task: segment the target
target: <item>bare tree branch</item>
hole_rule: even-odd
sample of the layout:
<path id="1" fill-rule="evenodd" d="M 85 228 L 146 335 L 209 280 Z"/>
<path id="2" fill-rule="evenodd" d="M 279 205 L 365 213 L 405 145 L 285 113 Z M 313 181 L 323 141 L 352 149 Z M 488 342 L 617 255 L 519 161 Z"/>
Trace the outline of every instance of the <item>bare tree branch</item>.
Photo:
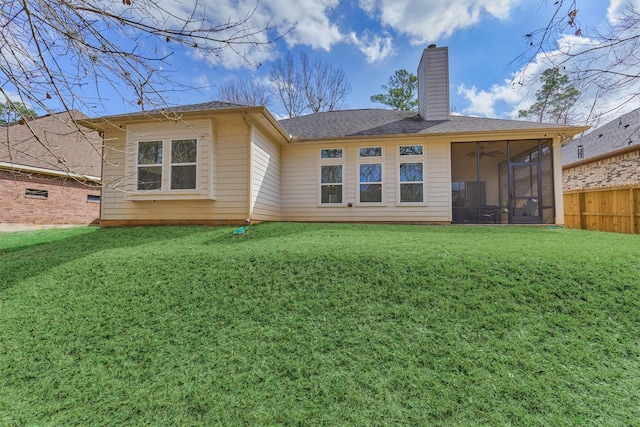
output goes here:
<path id="1" fill-rule="evenodd" d="M 256 25 L 258 3 L 238 18 L 218 16 L 219 11 L 208 7 L 203 2 L 184 2 L 177 0 L 131 0 L 115 1 L 93 0 L 0 0 L 0 101 L 21 103 L 41 114 L 80 110 L 90 114 L 96 106 L 105 111 L 104 99 L 121 99 L 124 108 L 143 111 L 165 109 L 170 92 L 191 89 L 188 83 L 174 81 L 168 60 L 177 53 L 190 52 L 212 65 L 219 65 L 228 54 L 236 55 L 250 65 L 250 50 L 265 50 L 284 34 L 276 35 L 269 23 Z M 71 115 L 71 123 L 79 133 L 88 132 Z M 44 147 L 48 144 L 34 128 L 32 133 Z"/>
<path id="2" fill-rule="evenodd" d="M 346 97 L 351 90 L 351 86 L 342 68 L 336 68 L 319 60 L 310 62 L 306 54 L 301 52 L 299 63 L 295 61 L 292 54 L 288 53 L 285 58 L 276 60 L 270 73 L 273 94 L 286 110 L 289 117 L 296 117 L 306 112 L 316 113 L 327 111 L 333 111 L 342 106 Z"/>
<path id="3" fill-rule="evenodd" d="M 221 101 L 243 105 L 260 106 L 268 106 L 272 101 L 271 93 L 267 87 L 254 80 L 248 81 L 234 80 L 230 80 L 219 87 L 218 98 Z"/>
<path id="4" fill-rule="evenodd" d="M 524 36 L 528 44 L 522 55 L 516 59 L 523 67 L 514 80 L 514 84 L 525 85 L 529 84 L 527 70 L 532 64 L 545 63 L 545 68 L 556 68 L 567 74 L 584 94 L 589 93 L 591 97 L 606 94 L 609 100 L 617 99 L 615 105 L 603 105 L 598 113 L 592 114 L 599 109 L 592 105 L 587 113 L 588 121 L 603 115 L 611 114 L 623 107 L 640 95 L 640 11 L 630 0 L 624 3 L 616 16 L 610 17 L 611 21 L 607 28 L 598 31 L 581 25 L 578 0 L 557 0 L 550 7 L 547 1 L 542 3 L 543 9 L 549 6 L 553 12 L 548 24 L 543 28 L 530 32 Z"/>

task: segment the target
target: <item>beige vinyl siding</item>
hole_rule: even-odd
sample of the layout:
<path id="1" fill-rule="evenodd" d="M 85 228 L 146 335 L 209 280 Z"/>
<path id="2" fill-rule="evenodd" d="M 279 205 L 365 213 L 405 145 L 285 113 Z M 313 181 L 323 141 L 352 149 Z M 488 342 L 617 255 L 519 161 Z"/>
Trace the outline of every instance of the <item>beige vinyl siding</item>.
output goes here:
<path id="1" fill-rule="evenodd" d="M 104 132 L 104 139 L 102 177 L 101 218 L 102 219 L 109 218 L 119 214 L 119 209 L 124 202 L 124 198 L 126 191 L 126 175 L 124 166 L 126 162 L 126 132 L 123 130 L 110 129 Z"/>
<path id="2" fill-rule="evenodd" d="M 381 138 L 377 139 L 323 143 L 293 143 L 282 148 L 282 169 L 281 176 L 282 188 L 281 205 L 282 219 L 286 221 L 374 221 L 387 222 L 448 222 L 451 218 L 450 187 L 450 141 L 424 138 L 387 138 L 387 142 Z M 400 145 L 424 145 L 424 156 L 416 161 L 424 161 L 425 204 L 405 205 L 398 203 L 399 179 L 398 167 L 401 160 L 398 151 Z M 358 154 L 359 147 L 377 147 L 383 147 L 383 204 L 362 205 L 357 203 L 359 187 Z M 327 206 L 319 203 L 319 170 L 320 148 L 343 148 L 344 161 L 345 168 L 343 172 L 344 206 Z M 403 156 L 402 161 L 413 161 Z"/>
<path id="3" fill-rule="evenodd" d="M 270 141 L 268 137 L 262 132 L 260 128 L 254 125 L 252 135 L 251 172 L 252 186 L 252 209 L 251 216 L 252 220 L 265 221 L 265 220 L 276 221 L 280 220 L 280 145 Z"/>
<path id="4" fill-rule="evenodd" d="M 199 221 L 244 221 L 248 215 L 248 163 L 249 129 L 241 117 L 235 118 L 225 117 L 224 120 L 216 121 L 206 120 L 209 137 L 200 146 L 204 157 L 198 162 L 199 179 L 198 184 L 207 194 L 199 199 L 182 199 L 177 194 L 173 200 L 160 199 L 156 200 L 136 200 L 130 197 L 135 189 L 135 145 L 126 144 L 126 132 L 113 129 L 105 132 L 105 159 L 103 173 L 105 179 L 102 200 L 102 220 L 111 221 Z M 152 126 L 162 134 L 163 126 L 170 135 L 175 129 L 175 122 L 156 122 Z"/>
<path id="5" fill-rule="evenodd" d="M 248 156 L 250 131 L 248 126 L 242 118 L 238 117 L 225 117 L 215 121 L 216 136 L 218 193 L 217 201 L 221 201 L 220 208 L 235 215 L 241 214 L 245 220 L 248 216 L 249 210 L 248 202 L 249 174 Z"/>

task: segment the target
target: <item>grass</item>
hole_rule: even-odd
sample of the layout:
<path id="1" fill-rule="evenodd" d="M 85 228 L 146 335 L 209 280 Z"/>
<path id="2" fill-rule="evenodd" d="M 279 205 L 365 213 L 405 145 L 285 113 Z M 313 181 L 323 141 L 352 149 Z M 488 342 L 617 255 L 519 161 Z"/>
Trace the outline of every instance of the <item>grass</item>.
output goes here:
<path id="1" fill-rule="evenodd" d="M 0 425 L 487 425 L 635 425 L 640 414 L 640 237 L 574 230 L 519 227 L 464 227 L 299 224 L 270 224 L 253 225 L 245 235 L 233 236 L 233 228 L 161 227 L 122 229 L 74 229 L 0 234 Z"/>

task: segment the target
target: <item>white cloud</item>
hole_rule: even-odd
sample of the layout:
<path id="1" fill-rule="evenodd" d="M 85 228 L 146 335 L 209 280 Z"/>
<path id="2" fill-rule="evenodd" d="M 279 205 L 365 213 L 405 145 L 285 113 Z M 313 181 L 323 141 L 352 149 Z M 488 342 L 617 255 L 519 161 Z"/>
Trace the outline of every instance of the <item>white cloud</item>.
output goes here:
<path id="1" fill-rule="evenodd" d="M 521 0 L 433 0 L 417 2 L 410 0 L 360 0 L 359 5 L 363 10 L 370 14 L 375 14 L 382 23 L 401 33 L 407 34 L 411 39 L 413 44 L 423 44 L 437 41 L 452 34 L 456 30 L 474 25 L 479 22 L 484 13 L 503 20 L 508 17 L 511 10 Z"/>
<path id="2" fill-rule="evenodd" d="M 607 18 L 610 23 L 615 23 L 624 13 L 630 5 L 636 9 L 636 10 L 640 9 L 640 0 L 611 0 L 609 6 L 607 10 Z"/>
<path id="3" fill-rule="evenodd" d="M 340 0 L 262 0 L 257 3 L 253 0 L 202 0 L 208 20 L 239 20 L 249 17 L 247 24 L 255 29 L 270 27 L 274 30 L 270 34 L 260 33 L 254 35 L 256 42 L 266 42 L 269 35 L 279 34 L 290 48 L 299 45 L 330 51 L 334 45 L 345 42 L 353 44 L 365 55 L 369 64 L 393 55 L 392 37 L 388 34 L 366 31 L 362 34 L 338 26 L 332 16 L 340 4 Z M 511 10 L 520 0 L 430 0 L 418 2 L 411 0 L 358 0 L 358 6 L 372 18 L 392 30 L 408 35 L 414 45 L 433 42 L 450 35 L 456 30 L 474 25 L 487 15 L 502 19 L 507 18 Z M 275 46 L 261 46 L 244 45 L 235 47 L 243 50 L 222 49 L 216 57 L 225 68 L 233 69 L 248 65 L 246 60 L 253 64 L 268 61 L 273 55 L 271 51 Z M 181 8 L 182 15 L 188 9 L 182 4 L 173 8 Z"/>
<path id="4" fill-rule="evenodd" d="M 201 91 L 210 92 L 212 89 L 212 85 L 206 75 L 202 74 L 202 75 L 196 77 L 193 82 L 194 83 L 194 87 Z"/>
<path id="5" fill-rule="evenodd" d="M 358 3 L 359 7 L 363 10 L 369 14 L 370 14 L 374 13 L 376 6 L 376 0 L 359 0 Z"/>
<path id="6" fill-rule="evenodd" d="M 512 106 L 512 111 L 507 114 L 505 118 L 516 118 L 518 109 L 525 109 L 526 97 L 525 91 L 515 89 L 509 80 L 505 80 L 504 84 L 500 85 L 498 84 L 493 85 L 489 90 L 479 90 L 475 87 L 468 88 L 461 84 L 458 89 L 458 94 L 462 95 L 470 102 L 467 107 L 462 109 L 462 113 L 466 115 L 489 117 L 497 117 L 496 105 L 501 102 L 506 104 Z"/>
<path id="7" fill-rule="evenodd" d="M 360 39 L 353 31 L 349 36 L 349 40 L 366 56 L 368 63 L 374 63 L 385 59 L 393 54 L 393 49 L 392 38 L 389 36 L 372 35 L 366 31 Z"/>
<path id="8" fill-rule="evenodd" d="M 271 23 L 276 26 L 282 32 L 292 29 L 284 38 L 289 46 L 301 44 L 329 51 L 334 44 L 342 41 L 344 37 L 339 29 L 330 19 L 330 12 L 339 5 L 339 0 L 298 0 L 294 2 L 287 0 L 264 0 L 260 3 L 265 7 L 264 13 L 271 18 Z"/>
<path id="9" fill-rule="evenodd" d="M 269 32 L 254 32 L 249 39 L 257 43 L 251 44 L 237 44 L 220 50 L 215 58 L 206 58 L 218 62 L 227 69 L 236 69 L 249 65 L 257 65 L 273 58 L 273 51 L 276 46 L 265 42 L 281 35 L 288 46 L 305 45 L 315 49 L 330 50 L 335 44 L 343 41 L 347 38 L 330 18 L 331 11 L 339 5 L 339 0 L 300 0 L 293 2 L 286 0 L 262 0 L 258 3 L 254 0 L 202 0 L 201 4 L 207 21 L 219 24 L 247 19 L 246 28 L 233 28 L 220 34 L 224 38 L 239 34 L 238 30 L 249 32 L 269 28 Z M 179 13 L 182 17 L 186 10 L 184 5 L 175 8 L 183 8 Z M 199 53 L 192 52 L 192 57 L 198 57 Z"/>

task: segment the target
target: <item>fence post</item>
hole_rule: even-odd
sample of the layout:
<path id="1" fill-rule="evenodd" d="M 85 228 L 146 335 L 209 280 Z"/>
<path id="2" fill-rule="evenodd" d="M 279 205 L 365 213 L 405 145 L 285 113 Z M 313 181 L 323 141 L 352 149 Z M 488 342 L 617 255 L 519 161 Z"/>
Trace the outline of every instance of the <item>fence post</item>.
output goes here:
<path id="1" fill-rule="evenodd" d="M 637 210 L 638 202 L 638 192 L 640 191 L 640 187 L 630 187 L 631 218 L 632 221 L 631 226 L 631 233 L 635 234 L 639 234 L 638 225 L 639 220 L 638 215 L 638 208 Z"/>
<path id="2" fill-rule="evenodd" d="M 579 222 L 579 228 L 585 230 L 587 229 L 585 210 L 586 212 L 586 194 L 584 191 L 580 191 L 579 194 L 578 208 Z"/>

